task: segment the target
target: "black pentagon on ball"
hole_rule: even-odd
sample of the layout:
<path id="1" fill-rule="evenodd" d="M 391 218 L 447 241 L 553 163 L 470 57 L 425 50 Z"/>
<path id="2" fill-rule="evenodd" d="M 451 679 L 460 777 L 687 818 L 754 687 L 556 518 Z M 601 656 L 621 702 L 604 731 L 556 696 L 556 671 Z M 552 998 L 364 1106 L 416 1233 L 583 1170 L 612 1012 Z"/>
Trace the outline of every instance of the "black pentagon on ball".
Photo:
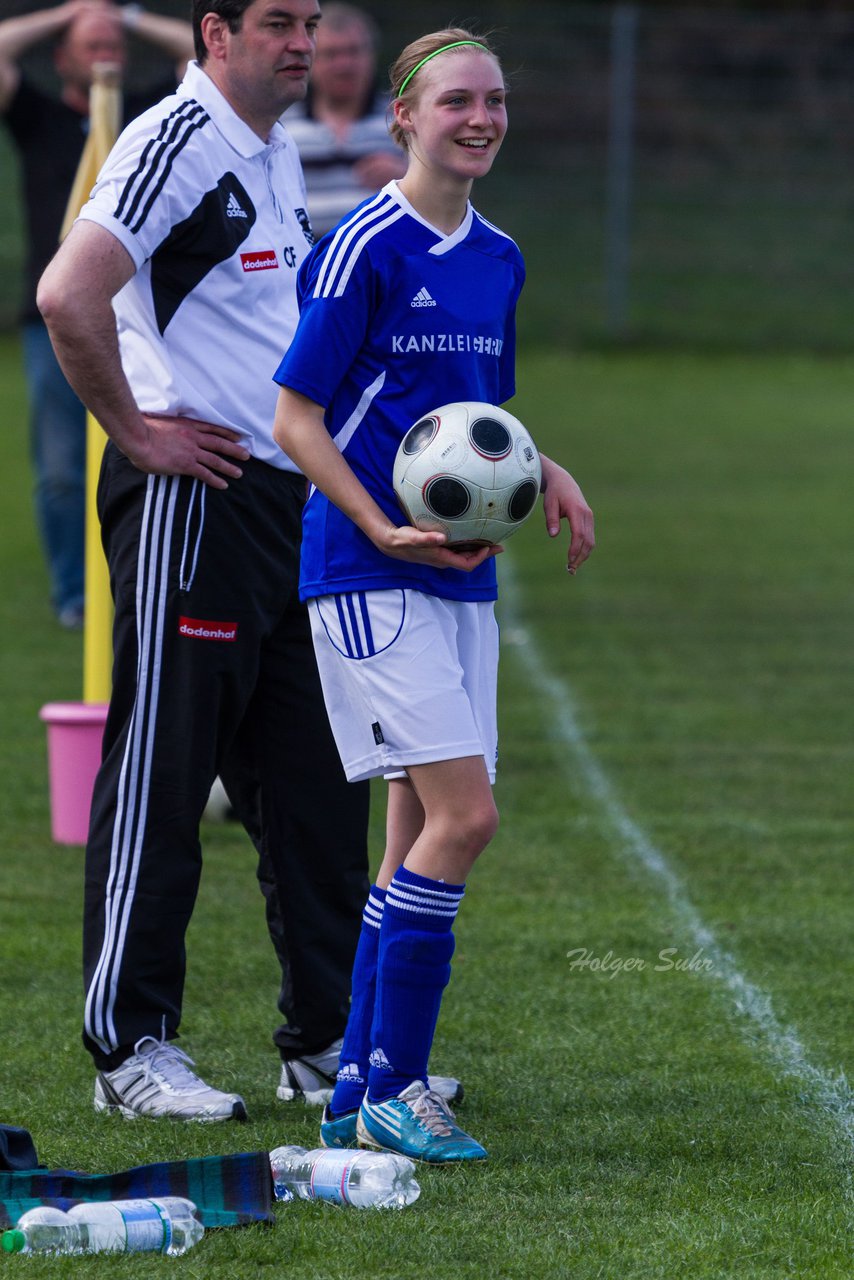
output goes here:
<path id="1" fill-rule="evenodd" d="M 402 442 L 402 448 L 404 453 L 411 456 L 419 453 L 428 445 L 435 435 L 439 425 L 438 419 L 434 417 L 427 417 L 412 426 L 406 434 Z"/>
<path id="2" fill-rule="evenodd" d="M 475 420 L 469 427 L 469 437 L 476 450 L 483 455 L 490 458 L 500 458 L 505 456 L 509 453 L 512 443 L 510 432 L 504 424 L 494 418 L 482 417 Z"/>
<path id="3" fill-rule="evenodd" d="M 508 504 L 508 513 L 512 521 L 517 522 L 525 519 L 532 511 L 537 499 L 539 491 L 536 481 L 532 479 L 526 479 L 516 487 Z"/>
<path id="4" fill-rule="evenodd" d="M 424 502 L 432 513 L 441 519 L 458 519 L 467 512 L 471 504 L 471 495 L 465 484 L 452 476 L 438 476 L 428 482 L 423 491 Z"/>

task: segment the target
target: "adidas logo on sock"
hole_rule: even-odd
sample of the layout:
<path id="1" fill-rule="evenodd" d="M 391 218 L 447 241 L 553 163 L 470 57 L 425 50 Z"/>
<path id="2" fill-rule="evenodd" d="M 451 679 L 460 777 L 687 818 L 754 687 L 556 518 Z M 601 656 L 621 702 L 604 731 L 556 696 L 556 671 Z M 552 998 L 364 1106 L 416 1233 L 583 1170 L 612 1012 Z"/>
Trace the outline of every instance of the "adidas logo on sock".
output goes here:
<path id="1" fill-rule="evenodd" d="M 391 1070 L 392 1066 L 381 1048 L 377 1048 L 371 1052 L 369 1061 L 371 1067 L 383 1070 Z"/>
<path id="2" fill-rule="evenodd" d="M 345 1081 L 360 1084 L 364 1084 L 364 1080 L 361 1074 L 357 1063 L 349 1063 L 344 1065 L 339 1069 L 336 1079 L 341 1082 Z"/>
<path id="3" fill-rule="evenodd" d="M 230 193 L 226 208 L 227 216 L 231 218 L 240 217 L 245 218 L 248 216 L 241 206 L 234 193 Z"/>
<path id="4" fill-rule="evenodd" d="M 414 308 L 429 307 L 433 307 L 438 306 L 436 302 L 431 296 L 425 287 L 422 287 L 411 301 L 410 305 Z"/>

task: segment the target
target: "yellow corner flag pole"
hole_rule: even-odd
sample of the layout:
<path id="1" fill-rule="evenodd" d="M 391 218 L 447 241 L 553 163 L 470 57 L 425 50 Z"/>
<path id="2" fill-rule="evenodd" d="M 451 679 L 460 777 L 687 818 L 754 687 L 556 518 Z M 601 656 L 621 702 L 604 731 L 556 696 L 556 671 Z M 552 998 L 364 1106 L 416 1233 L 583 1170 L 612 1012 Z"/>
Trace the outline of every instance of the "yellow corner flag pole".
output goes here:
<path id="1" fill-rule="evenodd" d="M 108 702 L 111 689 L 111 656 L 112 604 L 107 567 L 100 539 L 100 530 L 96 507 L 96 492 L 105 439 L 104 433 L 91 414 L 87 414 L 84 658 L 83 665 L 83 700 L 87 703 Z M 121 105 L 120 68 L 112 64 L 96 64 L 90 94 L 90 129 L 69 199 L 60 238 L 64 239 L 95 183 L 96 178 L 118 135 Z"/>

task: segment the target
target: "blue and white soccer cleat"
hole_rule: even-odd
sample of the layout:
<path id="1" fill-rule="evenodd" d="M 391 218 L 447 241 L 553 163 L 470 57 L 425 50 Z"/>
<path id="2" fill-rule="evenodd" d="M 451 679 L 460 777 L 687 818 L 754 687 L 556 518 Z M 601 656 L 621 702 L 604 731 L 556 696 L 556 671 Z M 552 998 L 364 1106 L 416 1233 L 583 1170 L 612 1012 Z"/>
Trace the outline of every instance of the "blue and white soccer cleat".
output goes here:
<path id="1" fill-rule="evenodd" d="M 487 1151 L 469 1135 L 459 1128 L 448 1105 L 442 1097 L 426 1087 L 422 1081 L 415 1081 L 397 1096 L 380 1102 L 372 1102 L 366 1097 L 359 1110 L 357 1124 L 357 1140 L 360 1147 L 392 1151 L 412 1159 L 432 1163 L 447 1163 L 487 1158 Z"/>
<path id="2" fill-rule="evenodd" d="M 328 1104 L 324 1108 L 320 1128 L 320 1139 L 322 1147 L 331 1148 L 355 1148 L 357 1144 L 357 1110 L 343 1113 L 336 1117 L 331 1116 Z"/>

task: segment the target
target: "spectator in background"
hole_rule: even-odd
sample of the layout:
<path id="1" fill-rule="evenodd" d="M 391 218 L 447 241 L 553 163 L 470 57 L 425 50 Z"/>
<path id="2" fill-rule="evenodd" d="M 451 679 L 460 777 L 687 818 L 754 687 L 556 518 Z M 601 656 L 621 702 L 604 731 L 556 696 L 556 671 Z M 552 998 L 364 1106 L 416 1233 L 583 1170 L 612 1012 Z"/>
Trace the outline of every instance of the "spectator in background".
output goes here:
<path id="1" fill-rule="evenodd" d="M 389 137 L 388 96 L 379 90 L 377 74 L 378 30 L 369 15 L 353 5 L 333 2 L 323 6 L 323 19 L 318 30 L 317 53 L 307 98 L 288 112 L 286 127 L 298 146 L 304 170 L 312 228 L 319 238 L 357 204 L 394 178 L 402 177 L 406 167 L 400 151 Z"/>
<path id="2" fill-rule="evenodd" d="M 138 3 L 119 8 L 106 0 L 71 0 L 65 3 L 0 22 L 0 113 L 20 158 L 26 234 L 26 284 L 21 317 L 24 360 L 30 404 L 31 451 L 35 475 L 36 514 L 50 574 L 53 606 L 62 625 L 73 629 L 82 625 L 84 596 L 85 461 L 85 410 L 61 373 L 35 302 L 37 281 L 58 246 L 60 230 L 89 126 L 89 94 L 95 63 L 127 64 L 126 35 L 128 31 L 152 44 L 176 65 L 174 72 L 149 92 L 124 96 L 123 107 L 125 123 L 173 89 L 194 49 L 190 23 L 145 12 Z M 58 97 L 37 87 L 18 64 L 22 56 L 39 43 L 55 40 L 54 65 L 59 81 Z"/>

